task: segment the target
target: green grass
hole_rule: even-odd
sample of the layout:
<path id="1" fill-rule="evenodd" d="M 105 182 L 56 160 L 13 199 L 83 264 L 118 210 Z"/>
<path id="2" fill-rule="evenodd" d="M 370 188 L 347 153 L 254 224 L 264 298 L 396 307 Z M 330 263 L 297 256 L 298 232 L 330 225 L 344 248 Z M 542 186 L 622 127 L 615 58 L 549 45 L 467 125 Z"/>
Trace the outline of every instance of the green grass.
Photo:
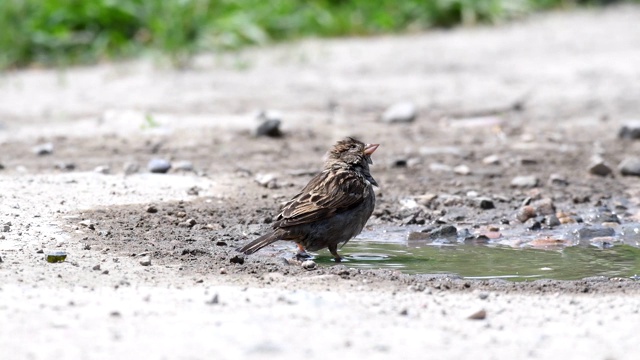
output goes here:
<path id="1" fill-rule="evenodd" d="M 611 1 L 556 0 L 307 0 L 53 0 L 0 0 L 0 69 L 20 67 L 83 64 L 134 56 L 146 51 L 155 51 L 165 54 L 177 64 L 185 64 L 195 52 L 208 50 L 235 49 L 248 45 L 261 44 L 311 36 L 327 37 L 351 35 L 367 35 L 482 23 L 495 23 L 544 9 L 574 6 L 578 3 L 605 3 Z"/>

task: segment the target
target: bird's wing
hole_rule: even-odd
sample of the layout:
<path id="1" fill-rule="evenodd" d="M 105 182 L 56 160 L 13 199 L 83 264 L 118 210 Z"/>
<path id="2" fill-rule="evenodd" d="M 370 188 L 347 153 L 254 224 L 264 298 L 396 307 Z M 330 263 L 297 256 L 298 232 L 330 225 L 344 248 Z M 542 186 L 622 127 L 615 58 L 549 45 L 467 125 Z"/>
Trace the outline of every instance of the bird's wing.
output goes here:
<path id="1" fill-rule="evenodd" d="M 274 228 L 281 228 L 310 223 L 329 218 L 339 213 L 350 209 L 362 203 L 370 190 L 364 180 L 352 171 L 342 170 L 338 171 L 326 170 L 313 178 L 302 191 L 291 199 L 284 207 L 277 220 L 274 224 Z"/>

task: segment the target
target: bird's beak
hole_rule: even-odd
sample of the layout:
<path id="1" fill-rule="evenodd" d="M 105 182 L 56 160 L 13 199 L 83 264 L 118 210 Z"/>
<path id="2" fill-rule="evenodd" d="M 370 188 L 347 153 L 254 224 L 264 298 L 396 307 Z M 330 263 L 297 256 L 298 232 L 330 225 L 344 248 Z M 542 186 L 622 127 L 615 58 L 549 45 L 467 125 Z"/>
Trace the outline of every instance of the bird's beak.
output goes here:
<path id="1" fill-rule="evenodd" d="M 379 144 L 366 144 L 363 152 L 367 161 L 369 164 L 373 164 L 373 162 L 370 157 L 371 154 L 378 148 Z"/>
<path id="2" fill-rule="evenodd" d="M 364 153 L 365 155 L 369 155 L 369 156 L 374 153 L 374 151 L 378 148 L 380 144 L 366 144 L 365 146 Z"/>

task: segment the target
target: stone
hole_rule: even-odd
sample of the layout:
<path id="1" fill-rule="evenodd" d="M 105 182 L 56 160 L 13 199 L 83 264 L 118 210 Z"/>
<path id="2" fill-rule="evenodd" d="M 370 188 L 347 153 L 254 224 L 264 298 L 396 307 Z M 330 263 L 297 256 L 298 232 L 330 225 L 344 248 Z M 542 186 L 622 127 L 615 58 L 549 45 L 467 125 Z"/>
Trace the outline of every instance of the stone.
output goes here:
<path id="1" fill-rule="evenodd" d="M 537 215 L 536 211 L 534 207 L 529 205 L 525 205 L 520 208 L 516 214 L 516 219 L 522 223 L 524 223 L 531 218 L 533 218 L 537 216 Z"/>
<path id="2" fill-rule="evenodd" d="M 618 133 L 618 137 L 622 139 L 630 139 L 634 140 L 636 139 L 640 139 L 640 120 L 631 120 L 622 125 Z"/>
<path id="3" fill-rule="evenodd" d="M 623 176 L 640 176 L 640 158 L 636 157 L 628 157 L 623 159 L 619 165 L 618 168 L 620 172 Z"/>
<path id="4" fill-rule="evenodd" d="M 126 175 L 130 175 L 139 172 L 140 168 L 140 166 L 138 163 L 132 162 L 128 162 L 123 165 L 123 170 Z"/>
<path id="5" fill-rule="evenodd" d="M 524 188 L 530 188 L 535 187 L 538 185 L 539 181 L 537 177 L 533 175 L 530 175 L 526 176 L 516 176 L 516 177 L 512 179 L 511 184 L 510 182 L 511 187 Z"/>
<path id="6" fill-rule="evenodd" d="M 612 169 L 608 166 L 602 158 L 598 156 L 594 156 L 591 160 L 589 167 L 589 173 L 599 176 L 608 176 L 612 174 L 613 173 Z"/>
<path id="7" fill-rule="evenodd" d="M 490 155 L 482 159 L 482 163 L 486 165 L 499 165 L 500 163 L 500 159 L 498 155 Z"/>
<path id="8" fill-rule="evenodd" d="M 312 270 L 316 268 L 317 266 L 317 264 L 312 260 L 305 260 L 301 265 L 303 269 L 310 270 Z"/>
<path id="9" fill-rule="evenodd" d="M 191 172 L 194 171 L 194 167 L 192 162 L 184 160 L 185 161 L 178 161 L 172 164 L 172 168 L 177 171 Z"/>
<path id="10" fill-rule="evenodd" d="M 272 110 L 262 110 L 257 113 L 256 118 L 261 124 L 256 128 L 255 133 L 256 136 L 281 137 L 283 134 L 280 128 L 282 121 L 282 115 L 278 111 Z"/>
<path id="11" fill-rule="evenodd" d="M 150 266 L 151 264 L 151 260 L 150 256 L 145 256 L 141 258 L 139 262 L 141 266 Z"/>
<path id="12" fill-rule="evenodd" d="M 442 226 L 434 229 L 430 231 L 429 230 L 428 237 L 430 239 L 439 239 L 454 238 L 456 237 L 458 232 L 456 227 L 452 225 L 444 225 Z"/>
<path id="13" fill-rule="evenodd" d="M 556 209 L 552 199 L 548 198 L 544 198 L 539 200 L 538 200 L 531 203 L 530 205 L 534 207 L 535 210 L 537 215 L 549 215 L 554 214 L 556 213 Z"/>
<path id="14" fill-rule="evenodd" d="M 468 317 L 468 319 L 475 320 L 483 320 L 485 319 L 487 315 L 486 310 L 482 309 L 474 313 Z"/>
<path id="15" fill-rule="evenodd" d="M 484 210 L 494 209 L 495 205 L 493 201 L 489 198 L 484 197 L 480 197 L 475 199 L 474 198 L 476 206 Z"/>
<path id="16" fill-rule="evenodd" d="M 53 263 L 64 262 L 68 254 L 64 251 L 50 251 L 45 254 L 45 260 L 50 263 Z"/>
<path id="17" fill-rule="evenodd" d="M 144 210 L 148 213 L 157 213 L 158 211 L 158 210 L 154 205 L 150 205 Z"/>
<path id="18" fill-rule="evenodd" d="M 275 174 L 274 174 L 268 173 L 270 174 L 259 174 L 255 177 L 255 181 L 262 186 L 271 189 L 275 189 L 279 188 L 279 186 L 277 178 Z"/>
<path id="19" fill-rule="evenodd" d="M 453 170 L 453 168 L 451 166 L 439 163 L 431 163 L 429 166 L 429 170 L 433 172 L 452 172 Z"/>
<path id="20" fill-rule="evenodd" d="M 418 112 L 417 106 L 411 102 L 400 102 L 390 106 L 381 116 L 381 121 L 385 123 L 411 123 L 416 119 Z"/>
<path id="21" fill-rule="evenodd" d="M 72 171 L 75 170 L 76 166 L 75 163 L 71 162 L 60 161 L 54 165 L 54 168 L 58 170 L 68 171 Z"/>
<path id="22" fill-rule="evenodd" d="M 557 216 L 554 214 L 550 215 L 545 218 L 545 225 L 546 225 L 551 228 L 561 225 L 561 223 Z"/>
<path id="23" fill-rule="evenodd" d="M 598 237 L 611 237 L 615 235 L 615 229 L 608 227 L 597 227 L 585 227 L 578 229 L 577 234 L 578 238 L 582 240 L 587 239 L 592 239 Z"/>
<path id="24" fill-rule="evenodd" d="M 148 170 L 152 173 L 157 173 L 162 174 L 166 173 L 170 170 L 172 166 L 171 162 L 165 159 L 156 158 L 150 160 L 147 165 Z"/>
<path id="25" fill-rule="evenodd" d="M 549 184 L 553 186 L 568 186 L 569 184 L 568 180 L 563 176 L 559 174 L 550 174 L 549 180 Z"/>
<path id="26" fill-rule="evenodd" d="M 46 143 L 42 144 L 36 146 L 32 148 L 33 153 L 39 156 L 50 155 L 54 152 L 54 147 L 53 143 L 48 142 L 50 143 Z"/>
<path id="27" fill-rule="evenodd" d="M 454 166 L 453 170 L 456 174 L 463 175 L 467 175 L 471 174 L 471 172 L 470 168 L 466 165 L 459 165 L 455 167 Z"/>
<path id="28" fill-rule="evenodd" d="M 106 175 L 110 173 L 110 167 L 107 165 L 102 165 L 94 168 L 94 172 Z"/>
<path id="29" fill-rule="evenodd" d="M 256 136 L 279 137 L 283 135 L 280 129 L 281 120 L 264 120 L 258 127 L 255 132 Z"/>
<path id="30" fill-rule="evenodd" d="M 237 254 L 230 258 L 230 263 L 238 264 L 240 265 L 244 264 L 245 260 L 245 258 L 243 254 Z"/>

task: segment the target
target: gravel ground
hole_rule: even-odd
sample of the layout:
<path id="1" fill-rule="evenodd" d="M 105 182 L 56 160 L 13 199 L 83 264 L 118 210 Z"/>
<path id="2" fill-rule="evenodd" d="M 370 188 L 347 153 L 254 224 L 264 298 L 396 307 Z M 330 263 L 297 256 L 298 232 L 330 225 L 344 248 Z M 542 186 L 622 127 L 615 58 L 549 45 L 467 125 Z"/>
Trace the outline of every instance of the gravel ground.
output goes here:
<path id="1" fill-rule="evenodd" d="M 391 270 L 356 270 L 344 265 L 319 267 L 309 272 L 279 256 L 290 251 L 288 245 L 238 260 L 233 249 L 266 230 L 280 203 L 295 194 L 319 167 L 323 153 L 335 140 L 350 134 L 382 145 L 374 157 L 373 175 L 381 185 L 371 227 L 446 223 L 476 234 L 524 232 L 538 222 L 542 228 L 532 245 L 554 245 L 544 231 L 553 215 L 570 222 L 580 217 L 580 229 L 614 228 L 613 236 L 563 239 L 576 246 L 638 244 L 638 237 L 621 235 L 623 227 L 640 223 L 638 176 L 623 176 L 618 164 L 639 154 L 640 142 L 619 137 L 619 130 L 640 114 L 640 35 L 633 30 L 640 19 L 640 8 L 627 6 L 545 15 L 502 26 L 361 39 L 312 40 L 231 54 L 199 56 L 189 70 L 171 70 L 152 60 L 59 70 L 33 69 L 2 74 L 0 82 L 0 178 L 0 352 L 14 359 L 142 358 L 156 359 L 348 357 L 485 359 L 552 358 L 633 359 L 640 318 L 639 282 L 626 278 L 591 278 L 575 281 L 540 280 L 516 283 L 497 280 L 470 281 L 453 275 L 407 275 Z M 254 137 L 258 110 L 280 111 L 282 138 Z M 381 121 L 388 106 L 404 102 L 417 109 L 417 119 L 400 124 Z M 167 174 L 148 173 L 147 163 L 160 158 L 173 164 Z M 67 261 L 51 265 L 42 259 L 51 250 L 67 251 Z M 255 179 L 269 173 L 275 179 L 260 186 Z"/>

